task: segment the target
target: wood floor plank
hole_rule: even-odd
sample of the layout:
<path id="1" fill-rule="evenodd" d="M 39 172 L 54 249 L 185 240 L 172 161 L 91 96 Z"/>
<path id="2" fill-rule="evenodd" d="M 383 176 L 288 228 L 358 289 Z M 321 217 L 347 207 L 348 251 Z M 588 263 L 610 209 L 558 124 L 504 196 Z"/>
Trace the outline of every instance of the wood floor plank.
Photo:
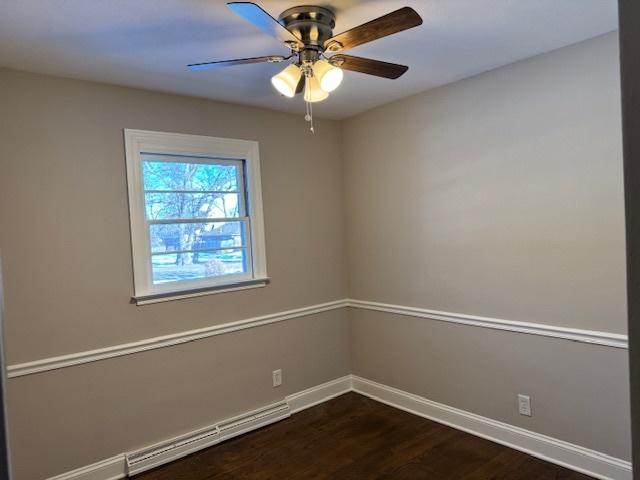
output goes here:
<path id="1" fill-rule="evenodd" d="M 359 480 L 365 479 L 380 480 L 587 480 L 591 478 L 486 440 L 382 404 L 355 393 L 349 393 L 296 414 L 288 419 L 222 443 L 151 471 L 135 476 L 136 480 Z"/>

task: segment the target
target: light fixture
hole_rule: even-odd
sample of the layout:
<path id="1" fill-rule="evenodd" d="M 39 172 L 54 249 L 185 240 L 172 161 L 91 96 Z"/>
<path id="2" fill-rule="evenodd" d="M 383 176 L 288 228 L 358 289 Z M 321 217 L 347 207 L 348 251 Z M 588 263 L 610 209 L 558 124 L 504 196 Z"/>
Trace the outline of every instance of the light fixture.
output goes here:
<path id="1" fill-rule="evenodd" d="M 334 9 L 315 5 L 306 5 L 291 7 L 275 18 L 256 3 L 244 1 L 230 1 L 227 5 L 232 11 L 261 30 L 274 36 L 291 52 L 287 55 L 266 55 L 188 64 L 189 69 L 197 71 L 250 64 L 290 62 L 292 63 L 271 79 L 274 88 L 285 97 L 292 98 L 303 92 L 306 110 L 305 119 L 311 123 L 310 128 L 313 132 L 313 103 L 322 101 L 341 84 L 345 70 L 391 79 L 397 79 L 408 70 L 407 66 L 343 54 L 348 49 L 421 25 L 424 21 L 412 7 L 403 7 L 344 32 L 334 35 L 336 16 Z"/>
<path id="2" fill-rule="evenodd" d="M 272 84 L 277 91 L 283 95 L 290 98 L 295 96 L 297 87 L 302 75 L 301 69 L 296 64 L 290 64 L 283 70 L 271 79 Z"/>
<path id="3" fill-rule="evenodd" d="M 343 77 L 343 70 L 331 64 L 325 60 L 318 60 L 313 66 L 313 71 L 314 75 L 318 80 L 322 90 L 328 93 L 333 91 L 341 84 Z"/>
<path id="4" fill-rule="evenodd" d="M 299 63 L 293 63 L 289 65 L 271 79 L 272 84 L 277 91 L 284 96 L 292 98 L 298 93 L 298 87 L 303 85 L 299 82 L 304 82 L 304 99 L 306 106 L 305 118 L 310 124 L 310 130 L 314 132 L 312 104 L 323 101 L 329 97 L 329 92 L 334 91 L 340 84 L 343 78 L 342 70 L 333 65 L 329 61 L 318 58 L 319 54 L 314 50 L 312 55 L 308 54 L 303 58 L 299 53 Z"/>
<path id="5" fill-rule="evenodd" d="M 305 85 L 304 98 L 305 102 L 312 103 L 320 102 L 328 98 L 329 94 L 321 88 L 319 80 L 315 76 L 311 75 L 306 77 Z"/>

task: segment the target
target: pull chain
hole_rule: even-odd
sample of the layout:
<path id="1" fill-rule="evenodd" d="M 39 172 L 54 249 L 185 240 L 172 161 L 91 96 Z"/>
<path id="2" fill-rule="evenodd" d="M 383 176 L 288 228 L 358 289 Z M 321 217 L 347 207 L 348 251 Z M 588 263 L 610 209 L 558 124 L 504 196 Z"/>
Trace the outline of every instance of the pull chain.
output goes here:
<path id="1" fill-rule="evenodd" d="M 313 117 L 313 108 L 312 103 L 305 100 L 305 104 L 306 110 L 305 115 L 305 119 L 309 124 L 311 133 L 315 134 L 314 128 Z M 309 84 L 310 80 L 314 73 L 308 65 L 303 67 L 304 68 L 303 73 L 305 77 L 305 94 L 308 87 L 309 89 Z"/>
<path id="2" fill-rule="evenodd" d="M 310 129 L 311 133 L 315 134 L 314 128 L 313 117 L 313 107 L 311 102 L 305 102 L 306 106 L 306 109 L 305 120 L 310 123 Z"/>

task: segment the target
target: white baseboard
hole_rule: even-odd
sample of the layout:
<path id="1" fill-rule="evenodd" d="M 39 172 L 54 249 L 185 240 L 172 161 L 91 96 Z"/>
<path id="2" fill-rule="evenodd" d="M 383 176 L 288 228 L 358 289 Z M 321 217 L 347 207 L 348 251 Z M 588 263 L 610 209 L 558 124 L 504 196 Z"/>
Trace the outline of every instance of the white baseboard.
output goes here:
<path id="1" fill-rule="evenodd" d="M 134 475 L 176 460 L 195 452 L 229 439 L 289 417 L 292 414 L 326 401 L 351 390 L 352 384 L 351 376 L 349 375 L 288 396 L 284 401 L 272 404 L 253 411 L 248 412 L 196 431 L 155 444 L 136 451 L 125 454 L 127 475 Z"/>
<path id="2" fill-rule="evenodd" d="M 285 397 L 291 409 L 291 415 L 300 411 L 327 401 L 335 397 L 348 392 L 352 390 L 352 375 L 342 377 Z"/>
<path id="3" fill-rule="evenodd" d="M 425 398 L 353 375 L 348 375 L 285 397 L 284 401 L 271 404 L 181 436 L 172 438 L 136 451 L 118 455 L 109 459 L 53 477 L 48 480 L 116 480 L 159 466 L 236 436 L 286 418 L 295 413 L 350 391 L 356 392 L 383 403 L 495 442 L 567 468 L 604 480 L 632 480 L 631 463 L 602 453 L 432 401 Z"/>
<path id="4" fill-rule="evenodd" d="M 108 459 L 47 479 L 50 480 L 113 480 L 125 478 L 162 465 L 221 442 L 286 418 L 292 414 L 308 408 L 350 391 L 352 387 L 351 375 L 339 378 L 288 396 L 282 401 L 226 419 L 217 423 L 143 448 L 135 451 L 121 454 Z"/>
<path id="5" fill-rule="evenodd" d="M 353 375 L 352 386 L 354 391 L 386 404 L 495 442 L 526 453 L 552 463 L 604 480 L 632 480 L 632 471 L 630 462 L 624 461 L 599 452 L 471 413 L 432 401 L 422 397 Z"/>
<path id="6" fill-rule="evenodd" d="M 134 475 L 155 468 L 216 444 L 247 432 L 252 431 L 290 416 L 290 409 L 287 403 L 283 401 L 233 417 L 218 423 L 181 436 L 172 438 L 150 446 L 125 454 L 126 466 L 127 475 Z"/>
<path id="7" fill-rule="evenodd" d="M 120 454 L 108 459 L 49 478 L 48 480 L 116 480 L 126 478 L 125 467 L 125 461 L 124 454 Z"/>

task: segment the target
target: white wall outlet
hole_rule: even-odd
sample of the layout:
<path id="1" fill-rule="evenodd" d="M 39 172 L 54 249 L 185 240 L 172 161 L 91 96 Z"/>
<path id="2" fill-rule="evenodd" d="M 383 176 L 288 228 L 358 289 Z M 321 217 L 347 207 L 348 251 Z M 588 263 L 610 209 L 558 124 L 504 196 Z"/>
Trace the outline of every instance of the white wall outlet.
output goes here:
<path id="1" fill-rule="evenodd" d="M 272 372 L 273 386 L 273 387 L 277 387 L 281 385 L 282 385 L 282 371 L 281 369 L 277 369 Z"/>
<path id="2" fill-rule="evenodd" d="M 531 403 L 530 396 L 521 394 L 518 394 L 518 402 L 519 412 L 521 415 L 528 416 L 532 416 L 531 409 Z"/>

